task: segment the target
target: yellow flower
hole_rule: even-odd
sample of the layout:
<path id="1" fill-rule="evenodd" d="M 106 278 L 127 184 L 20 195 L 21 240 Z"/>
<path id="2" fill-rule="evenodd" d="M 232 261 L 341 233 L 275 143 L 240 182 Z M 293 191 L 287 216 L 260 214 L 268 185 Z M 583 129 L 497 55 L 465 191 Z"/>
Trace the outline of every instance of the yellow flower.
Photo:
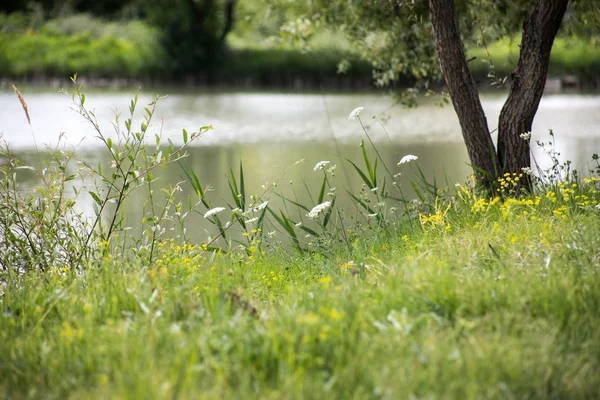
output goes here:
<path id="1" fill-rule="evenodd" d="M 339 320 L 343 318 L 344 314 L 340 312 L 339 312 L 335 309 L 330 309 L 328 313 L 329 317 L 333 320 Z"/>
<path id="2" fill-rule="evenodd" d="M 296 319 L 297 322 L 308 325 L 314 325 L 318 323 L 320 319 L 319 315 L 313 312 L 309 312 L 309 313 L 302 315 L 298 316 Z"/>
<path id="3" fill-rule="evenodd" d="M 332 279 L 331 276 L 327 276 L 319 279 L 319 283 L 320 283 L 325 286 L 326 286 L 330 283 Z"/>

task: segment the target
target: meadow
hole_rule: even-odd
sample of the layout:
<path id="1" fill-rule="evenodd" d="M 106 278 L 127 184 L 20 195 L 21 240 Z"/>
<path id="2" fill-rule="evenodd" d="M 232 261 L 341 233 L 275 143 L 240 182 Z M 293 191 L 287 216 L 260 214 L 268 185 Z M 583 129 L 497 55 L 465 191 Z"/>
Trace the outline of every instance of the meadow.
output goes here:
<path id="1" fill-rule="evenodd" d="M 325 161 L 314 166 L 314 173 L 323 174 L 323 183 L 314 192 L 313 204 L 300 204 L 273 184 L 253 190 L 244 186 L 243 164 L 230 176 L 231 199 L 227 207 L 211 203 L 206 188 L 189 169 L 184 173 L 198 198 L 178 200 L 176 184 L 166 187 L 161 198 L 151 173 L 158 167 L 177 167 L 188 143 L 201 139 L 202 132 L 183 132 L 182 145 L 165 144 L 157 134 L 155 147 L 144 139 L 153 131 L 154 102 L 142 111 L 133 98 L 129 115 L 116 122 L 123 132 L 115 141 L 99 133 L 98 139 L 114 158 L 108 166 L 73 164 L 76 154 L 56 148 L 44 165 L 25 165 L 4 151 L 0 229 L 4 239 L 0 247 L 2 294 L 0 305 L 0 393 L 7 398 L 440 398 L 599 398 L 600 394 L 600 236 L 600 167 L 597 154 L 592 156 L 590 171 L 576 172 L 558 161 L 550 143 L 539 143 L 554 161 L 549 168 L 500 177 L 495 193 L 484 192 L 470 179 L 446 189 L 424 181 L 415 156 L 407 155 L 397 162 L 405 175 L 412 176 L 412 188 L 400 188 L 365 131 L 362 160 L 348 160 L 349 167 L 365 181 L 359 193 L 346 193 L 337 184 L 334 166 Z M 134 189 L 148 192 L 139 239 L 134 238 L 119 216 L 119 206 Z M 79 196 L 91 196 L 97 205 L 91 219 L 78 214 L 71 199 L 64 197 L 64 187 L 80 177 L 96 177 Z M 185 240 L 185 216 L 195 209 L 215 224 L 212 239 L 201 244 Z M 40 184 L 30 190 L 16 191 L 20 174 L 25 170 L 39 174 Z M 92 124 L 97 123 L 85 104 L 85 95 L 78 89 L 72 95 L 74 107 Z M 354 199 L 356 209 L 342 210 L 335 202 L 341 195 Z M 515 197 L 515 191 L 525 179 L 532 179 L 532 191 Z M 270 199 L 283 197 L 287 205 L 276 209 Z M 403 194 L 410 189 L 416 197 L 408 202 Z M 359 108 L 349 118 L 361 122 Z"/>

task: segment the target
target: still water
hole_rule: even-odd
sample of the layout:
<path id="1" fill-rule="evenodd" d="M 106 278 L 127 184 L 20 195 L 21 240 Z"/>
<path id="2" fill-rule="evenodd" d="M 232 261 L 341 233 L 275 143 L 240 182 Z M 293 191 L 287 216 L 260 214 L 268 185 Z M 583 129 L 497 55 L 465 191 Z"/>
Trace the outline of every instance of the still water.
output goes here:
<path id="1" fill-rule="evenodd" d="M 356 192 L 362 182 L 345 159 L 350 159 L 360 164 L 362 160 L 360 142 L 366 135 L 359 120 L 348 121 L 348 114 L 357 107 L 364 107 L 361 117 L 362 124 L 393 173 L 403 172 L 406 195 L 411 196 L 407 179 L 414 167 L 395 165 L 403 155 L 412 154 L 419 157 L 418 164 L 429 179 L 437 179 L 441 186 L 464 181 L 469 174 L 468 159 L 457 119 L 451 106 L 441 107 L 428 98 L 414 110 L 395 105 L 388 96 L 373 93 L 349 94 L 237 93 L 187 92 L 171 94 L 160 101 L 150 135 L 161 132 L 163 137 L 180 143 L 182 128 L 192 132 L 205 125 L 212 125 L 214 129 L 199 139 L 191 150 L 185 164 L 194 169 L 204 186 L 210 185 L 213 190 L 209 195 L 214 206 L 231 203 L 226 177 L 230 168 L 237 169 L 242 159 L 248 192 L 256 192 L 262 183 L 278 181 L 280 188 L 293 182 L 301 186 L 299 197 L 308 203 L 310 199 L 304 188 L 303 179 L 314 194 L 318 191 L 323 174 L 312 171 L 317 162 L 326 160 L 338 166 L 337 175 L 341 191 L 347 188 Z M 39 147 L 56 144 L 61 133 L 67 138 L 67 148 L 77 148 L 78 155 L 93 163 L 108 162 L 108 154 L 103 152 L 91 126 L 72 107 L 71 98 L 61 93 L 24 91 L 24 95 L 32 121 L 31 129 L 17 98 L 13 92 L 0 92 L 0 132 L 14 153 L 27 157 L 34 154 L 34 137 Z M 570 160 L 582 171 L 587 170 L 593 153 L 600 153 L 600 95 L 553 94 L 544 96 L 534 123 L 532 139 L 547 141 L 549 128 L 556 134 L 556 146 L 563 160 Z M 121 121 L 125 120 L 132 93 L 91 92 L 87 94 L 86 107 L 94 110 L 103 131 L 113 138 L 115 113 L 121 113 Z M 495 130 L 505 94 L 484 94 L 482 100 L 490 128 Z M 164 186 L 183 180 L 181 170 L 175 166 L 161 172 L 159 178 Z M 153 93 L 142 91 L 140 95 L 140 112 L 151 100 Z M 540 166 L 548 165 L 548 158 L 535 147 L 534 155 Z M 131 203 L 127 213 L 134 219 L 140 218 L 140 207 Z M 202 237 L 207 226 L 199 216 L 195 234 Z M 142 123 L 141 112 L 135 124 Z M 298 160 L 304 161 L 290 168 Z"/>

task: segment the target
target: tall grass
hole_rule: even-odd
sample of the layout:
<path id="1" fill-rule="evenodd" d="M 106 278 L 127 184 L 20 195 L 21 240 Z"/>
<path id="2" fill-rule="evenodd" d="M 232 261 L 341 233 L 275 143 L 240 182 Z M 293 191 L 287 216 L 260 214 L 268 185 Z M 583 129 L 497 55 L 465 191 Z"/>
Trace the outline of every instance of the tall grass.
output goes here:
<path id="1" fill-rule="evenodd" d="M 152 169 L 181 160 L 184 148 L 162 146 L 158 135 L 155 148 L 145 140 L 151 131 L 154 102 L 143 111 L 139 129 L 134 124 L 138 104 L 134 97 L 126 121 L 115 120 L 116 138 L 98 129 L 98 138 L 114 161 L 108 166 L 84 166 L 75 172 L 99 177 L 83 194 L 97 202 L 96 220 L 78 219 L 70 199 L 46 192 L 63 188 L 74 169 L 61 163 L 76 156 L 58 151 L 47 168 L 26 167 L 41 175 L 38 193 L 14 190 L 20 176 L 16 159 L 5 165 L 0 209 L 3 259 L 0 310 L 0 393 L 7 398 L 467 398 L 595 398 L 600 396 L 600 260 L 599 256 L 600 168 L 597 155 L 591 172 L 576 175 L 566 166 L 556 165 L 538 173 L 532 193 L 514 199 L 513 190 L 524 175 L 502 176 L 497 194 L 483 193 L 470 181 L 446 192 L 423 180 L 414 156 L 405 158 L 396 166 L 383 165 L 375 147 L 362 142 L 362 160 L 347 160 L 347 165 L 365 183 L 358 193 L 345 193 L 327 159 L 316 165 L 313 172 L 324 176 L 316 188 L 304 185 L 312 202 L 303 205 L 294 194 L 281 191 L 277 182 L 252 191 L 245 183 L 243 164 L 231 170 L 228 182 L 232 198 L 215 202 L 194 171 L 179 162 L 185 179 L 197 192 L 186 207 L 171 188 L 159 199 Z M 146 213 L 137 238 L 131 238 L 118 212 L 132 189 L 146 190 Z M 215 224 L 211 242 L 190 244 L 185 235 L 185 214 L 199 212 Z M 418 200 L 407 203 L 396 184 L 396 172 L 412 169 Z M 61 257 L 36 258 L 25 238 L 32 232 Z M 74 108 L 94 126 L 98 126 L 81 90 L 74 90 Z M 79 266 L 64 257 L 90 245 L 93 250 Z M 341 210 L 336 199 L 343 194 L 355 200 L 355 210 Z M 183 147 L 201 134 L 182 133 Z M 16 263 L 4 255 L 30 255 Z M 350 114 L 360 128 L 359 108 Z M 72 248 L 64 247 L 62 239 L 72 240 Z M 178 227 L 182 229 L 171 237 L 165 234 Z M 275 209 L 275 197 L 283 203 Z"/>

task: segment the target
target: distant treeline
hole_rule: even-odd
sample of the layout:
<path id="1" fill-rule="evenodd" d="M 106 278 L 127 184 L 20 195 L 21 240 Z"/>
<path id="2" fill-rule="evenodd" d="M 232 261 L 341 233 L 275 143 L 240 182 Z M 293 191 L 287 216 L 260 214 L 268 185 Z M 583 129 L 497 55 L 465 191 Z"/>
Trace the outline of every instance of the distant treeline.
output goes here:
<path id="1" fill-rule="evenodd" d="M 79 0 L 4 0 L 0 5 L 0 78 L 31 80 L 68 77 L 75 73 L 94 79 L 122 79 L 171 83 L 307 88 L 373 87 L 372 67 L 349 49 L 332 39 L 310 49 L 263 45 L 264 38 L 276 31 L 275 24 L 268 26 L 246 22 L 235 8 L 255 1 L 205 0 L 199 1 L 177 0 L 101 0 L 97 1 Z M 579 39 L 564 37 L 557 39 L 552 54 L 549 77 L 574 76 L 586 86 L 600 86 L 600 41 L 598 37 Z M 477 80 L 483 84 L 509 77 L 517 64 L 519 39 L 492 43 L 488 49 L 492 59 L 483 48 L 468 51 L 473 58 L 469 65 Z M 411 76 L 400 77 L 399 86 L 411 84 Z M 237 44 L 231 47 L 232 37 Z"/>

